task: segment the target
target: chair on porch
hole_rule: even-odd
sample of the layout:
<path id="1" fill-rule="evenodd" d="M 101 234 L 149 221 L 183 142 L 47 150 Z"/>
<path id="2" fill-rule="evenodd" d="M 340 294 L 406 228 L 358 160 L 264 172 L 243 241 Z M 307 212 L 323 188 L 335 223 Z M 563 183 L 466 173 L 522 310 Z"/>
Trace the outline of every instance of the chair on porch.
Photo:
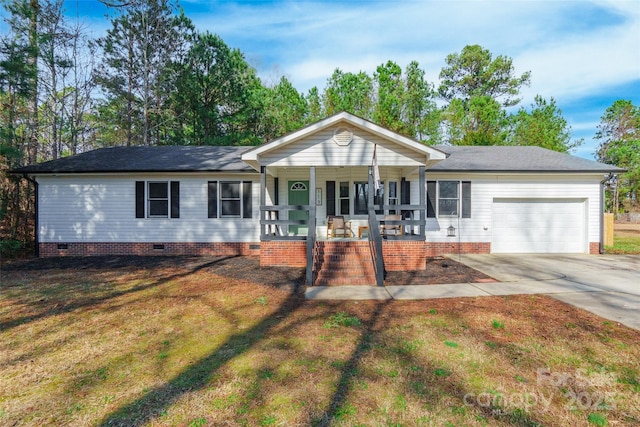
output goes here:
<path id="1" fill-rule="evenodd" d="M 345 237 L 350 237 L 353 235 L 350 222 L 344 220 L 344 216 L 329 216 L 327 222 L 327 238 L 336 237 L 337 234 L 341 234 Z"/>
<path id="2" fill-rule="evenodd" d="M 380 232 L 383 237 L 385 236 L 394 235 L 396 236 L 402 235 L 402 225 L 392 225 L 382 224 Z M 383 219 L 385 221 L 398 221 L 402 220 L 402 215 L 385 215 Z"/>

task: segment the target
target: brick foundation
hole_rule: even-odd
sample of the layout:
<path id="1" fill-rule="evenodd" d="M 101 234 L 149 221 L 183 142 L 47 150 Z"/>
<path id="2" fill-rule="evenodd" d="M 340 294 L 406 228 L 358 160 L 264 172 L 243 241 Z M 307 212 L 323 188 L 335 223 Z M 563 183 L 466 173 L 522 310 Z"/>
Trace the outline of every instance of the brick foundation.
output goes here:
<path id="1" fill-rule="evenodd" d="M 266 241 L 261 243 L 260 248 L 260 265 L 263 266 L 302 267 L 306 267 L 306 241 Z"/>
<path id="2" fill-rule="evenodd" d="M 490 243 L 475 242 L 453 243 L 439 243 L 415 241 L 398 241 L 384 240 L 383 245 L 383 254 L 386 271 L 426 270 L 426 258 L 443 254 L 468 253 L 478 254 L 483 253 L 490 253 Z M 260 258 L 260 266 L 306 267 L 306 241 L 270 241 L 261 243 Z M 368 247 L 368 242 L 346 242 L 351 244 L 358 243 Z M 331 242 L 337 244 L 342 242 Z"/>
<path id="3" fill-rule="evenodd" d="M 417 241 L 383 241 L 382 244 L 384 262 L 384 266 L 387 271 L 426 270 L 426 259 L 425 242 Z"/>
<path id="4" fill-rule="evenodd" d="M 454 254 L 458 253 L 469 254 L 486 254 L 490 253 L 490 243 L 486 242 L 461 242 L 463 243 L 404 241 L 383 241 L 383 252 L 386 271 L 421 270 L 426 269 L 426 258 L 446 254 Z"/>
<path id="5" fill-rule="evenodd" d="M 39 243 L 40 257 L 120 255 L 204 255 L 211 256 L 234 255 L 260 256 L 260 266 L 306 267 L 306 241 L 269 241 L 259 243 L 160 243 L 109 243 L 105 242 L 87 243 L 76 242 L 66 243 Z M 383 241 L 383 254 L 385 261 L 385 267 L 388 271 L 421 270 L 426 269 L 425 258 L 447 254 L 490 254 L 491 246 L 489 242 L 451 242 Z M 589 242 L 589 254 L 599 254 L 600 242 Z M 66 244 L 66 249 L 61 248 Z"/>
<path id="6" fill-rule="evenodd" d="M 426 256 L 429 257 L 438 256 L 446 254 L 489 254 L 491 251 L 491 243 L 489 242 L 444 242 L 425 242 L 426 250 Z"/>
<path id="7" fill-rule="evenodd" d="M 39 243 L 40 257 L 79 256 L 126 255 L 149 256 L 154 255 L 160 256 L 177 255 L 203 255 L 212 256 L 235 255 L 245 255 L 256 256 L 260 255 L 260 243 L 242 243 L 238 242 L 230 243 L 166 243 L 161 242 L 153 243 L 127 243 L 123 242 L 117 243 L 97 242 L 93 243 L 71 242 L 69 243 Z"/>

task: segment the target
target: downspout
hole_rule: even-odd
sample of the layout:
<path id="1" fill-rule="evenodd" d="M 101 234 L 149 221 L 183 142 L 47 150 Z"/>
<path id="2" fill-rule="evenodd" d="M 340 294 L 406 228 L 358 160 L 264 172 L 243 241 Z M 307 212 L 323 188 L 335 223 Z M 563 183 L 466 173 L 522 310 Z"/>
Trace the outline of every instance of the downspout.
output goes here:
<path id="1" fill-rule="evenodd" d="M 599 254 L 605 254 L 604 243 L 604 222 L 605 200 L 605 184 L 610 180 L 610 176 L 606 176 L 604 180 L 600 181 L 600 208 L 599 223 L 600 229 L 599 250 Z"/>
<path id="2" fill-rule="evenodd" d="M 28 173 L 24 173 L 23 178 L 30 182 L 34 184 L 34 208 L 35 212 L 34 229 L 34 253 L 35 257 L 39 257 L 39 203 L 38 205 L 39 197 L 39 185 L 37 181 L 33 178 L 29 177 Z"/>

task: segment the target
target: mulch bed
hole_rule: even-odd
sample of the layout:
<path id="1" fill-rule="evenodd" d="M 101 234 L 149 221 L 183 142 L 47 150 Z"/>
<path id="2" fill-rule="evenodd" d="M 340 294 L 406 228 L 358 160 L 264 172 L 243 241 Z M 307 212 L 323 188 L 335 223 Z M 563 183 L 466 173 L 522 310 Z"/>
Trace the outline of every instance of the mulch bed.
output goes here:
<path id="1" fill-rule="evenodd" d="M 42 258 L 6 262 L 0 266 L 0 270 L 9 271 L 37 271 L 44 272 L 48 270 L 101 270 L 164 269 L 171 268 L 194 271 L 205 270 L 214 274 L 238 280 L 244 280 L 277 288 L 299 291 L 305 287 L 305 268 L 269 267 L 259 267 L 259 257 L 237 256 L 207 257 L 187 256 L 97 256 L 95 257 L 76 257 Z M 496 281 L 490 277 L 461 263 L 448 258 L 437 257 L 427 259 L 426 270 L 416 271 L 388 272 L 385 281 L 385 285 L 425 285 L 455 283 L 464 283 Z"/>
<path id="2" fill-rule="evenodd" d="M 452 259 L 444 257 L 436 257 L 432 258 L 427 258 L 425 270 L 413 271 L 399 271 L 387 272 L 385 280 L 385 285 L 389 286 L 396 285 L 425 285 L 444 284 L 465 283 L 496 282 L 496 280 L 485 274 Z"/>

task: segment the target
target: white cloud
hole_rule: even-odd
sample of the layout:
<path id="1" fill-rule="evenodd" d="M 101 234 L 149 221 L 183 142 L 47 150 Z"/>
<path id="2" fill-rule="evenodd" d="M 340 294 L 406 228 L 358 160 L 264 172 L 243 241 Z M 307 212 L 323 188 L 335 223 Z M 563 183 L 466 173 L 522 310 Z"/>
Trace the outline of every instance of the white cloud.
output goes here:
<path id="1" fill-rule="evenodd" d="M 322 89 L 335 68 L 351 72 L 366 71 L 371 75 L 379 64 L 391 59 L 403 67 L 416 59 L 425 71 L 428 80 L 436 84 L 447 55 L 461 50 L 467 44 L 478 44 L 490 50 L 494 56 L 504 55 L 512 58 L 517 73 L 532 71 L 532 85 L 522 90 L 523 106 L 529 106 L 537 93 L 546 98 L 554 97 L 573 129 L 575 138 L 585 138 L 585 145 L 576 151 L 577 156 L 591 157 L 597 143 L 592 140 L 597 124 L 594 120 L 603 114 L 602 94 L 617 98 L 624 97 L 640 104 L 640 94 L 618 93 L 619 87 L 640 86 L 640 2 L 635 0 L 551 1 L 369 1 L 337 3 L 307 2 L 256 3 L 212 6 L 212 14 L 197 16 L 190 15 L 201 29 L 206 27 L 222 36 L 230 45 L 240 48 L 250 58 L 259 58 L 262 66 L 269 69 L 276 65 L 302 93 L 314 86 Z"/>

